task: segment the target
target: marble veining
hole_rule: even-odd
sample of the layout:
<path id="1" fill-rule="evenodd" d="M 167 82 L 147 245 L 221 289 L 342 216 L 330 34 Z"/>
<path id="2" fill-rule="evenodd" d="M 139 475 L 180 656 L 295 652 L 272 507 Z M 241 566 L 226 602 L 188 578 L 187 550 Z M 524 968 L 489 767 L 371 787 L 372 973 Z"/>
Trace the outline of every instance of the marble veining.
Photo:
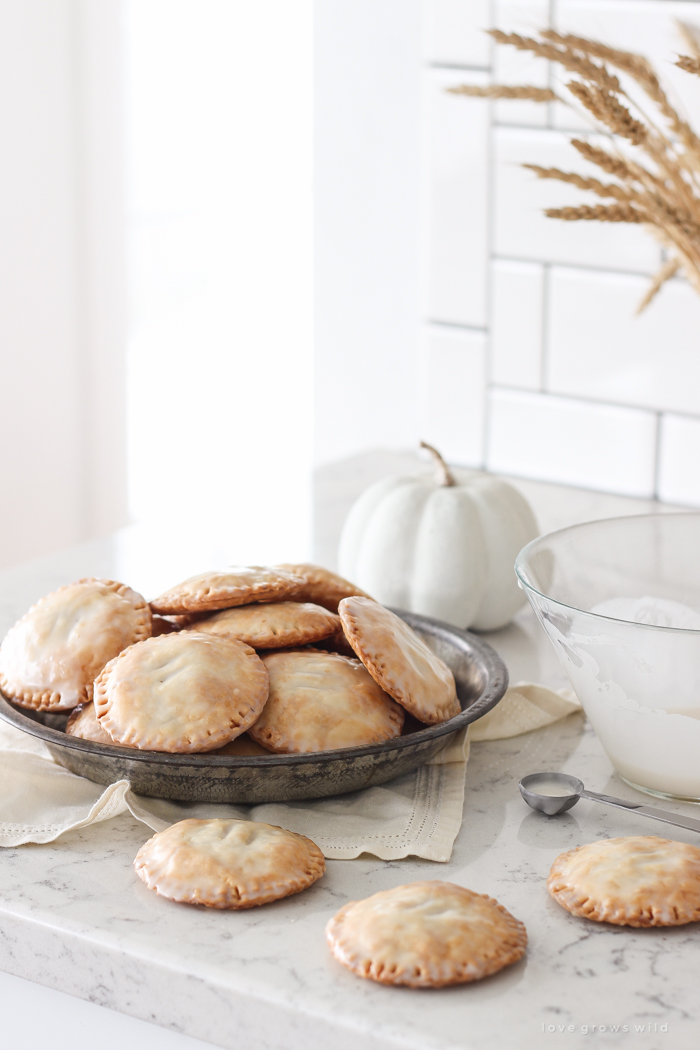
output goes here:
<path id="1" fill-rule="evenodd" d="M 385 863 L 372 859 L 329 862 L 326 876 L 305 893 L 257 910 L 222 913 L 175 905 L 149 892 L 131 871 L 131 860 L 149 832 L 126 816 L 70 834 L 50 846 L 26 846 L 5 851 L 0 872 L 0 964 L 4 969 L 226 1047 L 307 1047 L 364 1045 L 370 1047 L 463 1048 L 539 1047 L 550 1036 L 577 1047 L 587 1045 L 591 1026 L 628 1025 L 636 1046 L 685 1048 L 698 1042 L 698 1009 L 695 967 L 699 930 L 693 926 L 658 931 L 613 928 L 572 917 L 549 898 L 544 883 L 551 862 L 560 851 L 600 837 L 658 830 L 640 817 L 581 801 L 574 811 L 553 819 L 529 811 L 517 793 L 517 780 L 529 770 L 549 767 L 579 774 L 601 791 L 631 795 L 612 773 L 593 733 L 578 714 L 562 723 L 520 738 L 474 745 L 468 771 L 464 824 L 449 865 L 413 860 Z M 346 901 L 417 878 L 447 878 L 496 897 L 527 925 L 530 941 L 526 960 L 482 983 L 429 993 L 387 988 L 359 980 L 331 959 L 322 934 L 327 918 Z M 595 1036 L 602 1046 L 621 1037 L 607 1031 Z M 693 842 L 692 833 L 673 828 L 674 837 Z"/>
<path id="2" fill-rule="evenodd" d="M 635 793 L 617 779 L 584 717 L 576 713 L 561 723 L 515 739 L 473 745 L 467 773 L 464 822 L 448 864 L 410 859 L 388 863 L 371 858 L 328 862 L 326 876 L 304 893 L 262 908 L 239 912 L 215 912 L 166 902 L 147 890 L 131 869 L 133 857 L 150 832 L 126 815 L 67 835 L 54 844 L 3 850 L 0 865 L 0 969 L 233 1050 L 365 1050 L 503 1050 L 551 1047 L 626 1046 L 652 1050 L 695 1048 L 700 1035 L 697 972 L 700 927 L 694 925 L 664 930 L 637 930 L 607 926 L 572 917 L 548 897 L 544 883 L 551 863 L 562 850 L 603 837 L 649 832 L 695 843 L 693 833 L 648 822 L 640 816 L 582 801 L 569 813 L 553 819 L 530 811 L 518 794 L 517 781 L 527 773 L 556 769 L 579 776 L 591 789 L 634 799 Z M 528 955 L 518 964 L 478 984 L 427 992 L 384 987 L 358 979 L 333 960 L 323 940 L 325 922 L 344 902 L 423 877 L 448 879 L 495 897 L 528 926 Z M 67 580 L 93 572 L 120 577 L 105 540 L 62 562 L 4 576 L 0 616 L 11 622 L 36 595 Z M 507 660 L 514 681 L 526 679 L 561 685 L 561 672 L 532 618 L 524 612 L 516 624 L 490 638 Z M 695 813 L 695 807 L 669 804 L 669 808 Z"/>

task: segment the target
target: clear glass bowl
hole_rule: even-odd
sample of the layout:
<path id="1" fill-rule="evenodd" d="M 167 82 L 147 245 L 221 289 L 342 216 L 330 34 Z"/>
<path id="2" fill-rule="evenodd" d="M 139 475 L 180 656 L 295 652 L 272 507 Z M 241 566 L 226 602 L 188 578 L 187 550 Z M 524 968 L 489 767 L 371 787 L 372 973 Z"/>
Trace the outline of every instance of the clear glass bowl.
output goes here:
<path id="1" fill-rule="evenodd" d="M 700 802 L 700 513 L 646 515 L 612 519 L 575 526 L 538 538 L 523 549 L 516 560 L 516 574 L 554 648 L 593 727 L 617 773 L 633 787 L 655 795 Z"/>

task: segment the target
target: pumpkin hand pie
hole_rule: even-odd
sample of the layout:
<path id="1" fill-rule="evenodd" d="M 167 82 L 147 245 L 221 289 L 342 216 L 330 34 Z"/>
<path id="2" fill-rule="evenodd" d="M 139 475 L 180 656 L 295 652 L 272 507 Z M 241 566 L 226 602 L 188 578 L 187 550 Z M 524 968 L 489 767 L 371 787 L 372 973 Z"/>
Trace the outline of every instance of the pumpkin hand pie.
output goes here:
<path id="1" fill-rule="evenodd" d="M 5 695 L 26 707 L 45 711 L 70 709 L 92 698 L 94 681 L 106 664 L 127 647 L 151 636 L 151 612 L 143 597 L 125 585 L 111 580 L 87 578 L 58 589 L 40 600 L 11 628 L 0 646 L 0 687 Z"/>
<path id="2" fill-rule="evenodd" d="M 209 634 L 236 638 L 257 649 L 276 649 L 304 645 L 326 639 L 341 630 L 340 618 L 319 605 L 290 601 L 240 606 L 220 611 L 194 625 L 196 630 Z"/>
<path id="3" fill-rule="evenodd" d="M 294 600 L 314 603 L 322 606 L 332 612 L 336 613 L 341 600 L 347 597 L 356 596 L 371 597 L 359 587 L 335 573 L 320 566 L 307 563 L 298 564 L 286 563 L 275 567 L 303 578 L 304 583 Z"/>
<path id="4" fill-rule="evenodd" d="M 100 724 L 115 743 L 147 750 L 183 753 L 210 751 L 223 746 L 247 730 L 261 713 L 268 695 L 268 675 L 264 665 L 253 649 L 234 639 L 211 636 L 192 631 L 183 631 L 150 639 L 129 648 L 109 663 L 95 683 L 95 707 Z"/>
<path id="5" fill-rule="evenodd" d="M 257 566 L 243 566 L 208 572 L 187 579 L 150 602 L 151 610 L 162 615 L 166 615 L 212 611 L 257 602 L 277 601 L 295 595 L 301 588 L 304 582 L 302 577 L 281 569 Z"/>
<path id="6" fill-rule="evenodd" d="M 307 650 L 288 652 L 276 652 L 262 657 L 270 678 L 270 693 L 262 713 L 248 734 L 269 750 L 284 753 L 318 752 L 383 742 L 400 735 L 404 717 L 403 710 L 378 686 L 359 661 L 328 652 Z"/>
<path id="7" fill-rule="evenodd" d="M 331 919 L 326 928 L 327 940 L 335 958 L 357 975 L 380 983 L 425 988 L 434 988 L 480 980 L 519 960 L 526 950 L 527 938 L 525 926 L 495 900 L 451 883 L 439 881 L 422 881 L 401 886 L 346 905 Z"/>
<path id="8" fill-rule="evenodd" d="M 243 909 L 271 902 L 303 890 L 324 875 L 325 863 L 321 850 L 308 838 L 265 823 L 234 819 L 186 819 L 156 834 L 141 847 L 134 861 L 134 869 L 148 887 L 160 895 L 174 901 L 223 909 Z"/>
<path id="9" fill-rule="evenodd" d="M 90 701 L 75 708 L 69 715 L 65 730 L 67 735 L 102 744 L 116 745 L 114 741 L 101 726 L 96 714 L 94 703 Z"/>
<path id="10" fill-rule="evenodd" d="M 339 613 L 345 634 L 350 644 L 375 681 L 413 716 L 423 723 L 438 724 L 460 713 L 461 708 L 456 693 L 456 683 L 451 670 L 401 618 L 375 601 L 360 597 L 350 597 L 340 602 Z"/>
<path id="11" fill-rule="evenodd" d="M 561 854 L 553 863 L 547 882 L 548 893 L 563 907 L 574 915 L 612 924 L 636 927 L 673 926 L 700 920 L 700 848 L 683 843 L 654 836 L 631 836 L 598 841 Z"/>

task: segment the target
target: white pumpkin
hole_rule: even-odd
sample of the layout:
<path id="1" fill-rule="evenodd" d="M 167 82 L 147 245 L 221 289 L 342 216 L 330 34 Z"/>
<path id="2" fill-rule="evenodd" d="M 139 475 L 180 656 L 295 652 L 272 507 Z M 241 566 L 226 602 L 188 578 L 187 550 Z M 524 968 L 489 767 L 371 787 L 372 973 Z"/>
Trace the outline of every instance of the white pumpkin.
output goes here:
<path id="1" fill-rule="evenodd" d="M 339 571 L 382 603 L 442 620 L 462 628 L 472 627 L 482 631 L 498 629 L 508 623 L 525 600 L 514 575 L 514 561 L 521 548 L 538 535 L 537 523 L 528 502 L 515 488 L 497 477 L 465 471 L 452 472 L 436 450 L 424 444 L 437 460 L 438 476 L 389 477 L 376 483 L 363 493 L 353 506 L 342 530 L 339 555 Z"/>

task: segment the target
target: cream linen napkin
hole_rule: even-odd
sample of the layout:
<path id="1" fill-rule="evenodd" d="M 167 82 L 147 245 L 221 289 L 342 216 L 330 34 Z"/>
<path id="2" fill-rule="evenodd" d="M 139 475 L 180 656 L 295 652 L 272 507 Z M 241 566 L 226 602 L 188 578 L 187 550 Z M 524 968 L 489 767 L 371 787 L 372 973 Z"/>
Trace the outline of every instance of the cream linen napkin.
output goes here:
<path id="1" fill-rule="evenodd" d="M 353 859 L 366 852 L 386 861 L 411 856 L 442 862 L 448 861 L 462 821 L 465 779 L 470 741 L 495 739 L 524 733 L 556 721 L 580 707 L 575 699 L 540 686 L 526 683 L 511 687 L 495 710 L 458 735 L 433 761 L 385 785 L 327 799 L 251 806 L 181 803 L 136 796 L 125 779 L 105 788 L 71 773 L 53 761 L 43 743 L 0 721 L 0 847 L 52 842 L 68 830 L 81 828 L 127 812 L 156 832 L 185 817 L 233 816 L 279 825 L 314 839 L 328 859 Z"/>

